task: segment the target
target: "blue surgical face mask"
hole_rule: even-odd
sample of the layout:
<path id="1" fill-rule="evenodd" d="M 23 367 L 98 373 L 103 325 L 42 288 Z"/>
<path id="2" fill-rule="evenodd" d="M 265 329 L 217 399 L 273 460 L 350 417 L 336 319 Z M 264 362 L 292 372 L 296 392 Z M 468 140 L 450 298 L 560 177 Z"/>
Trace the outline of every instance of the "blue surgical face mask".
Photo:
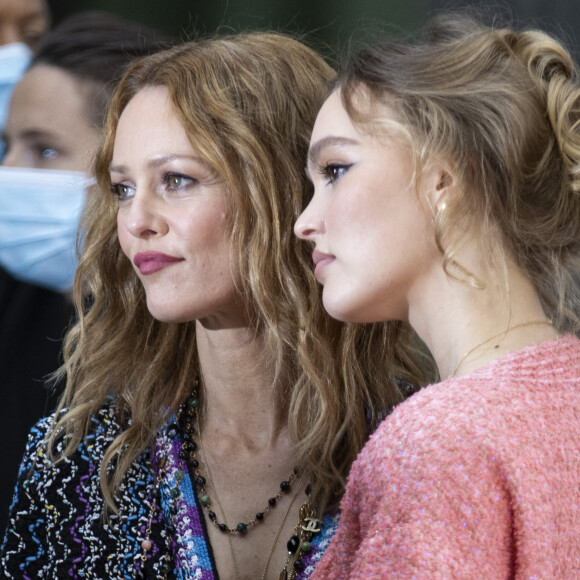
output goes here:
<path id="1" fill-rule="evenodd" d="M 0 131 L 4 126 L 8 111 L 10 99 L 13 89 L 24 73 L 30 63 L 31 53 L 30 49 L 23 43 L 13 43 L 0 46 Z"/>
<path id="2" fill-rule="evenodd" d="M 85 173 L 55 170 L 0 167 L 0 265 L 16 279 L 44 287 L 55 291 L 64 292 L 71 288 L 77 263 L 76 254 L 76 234 L 87 191 L 92 182 Z"/>

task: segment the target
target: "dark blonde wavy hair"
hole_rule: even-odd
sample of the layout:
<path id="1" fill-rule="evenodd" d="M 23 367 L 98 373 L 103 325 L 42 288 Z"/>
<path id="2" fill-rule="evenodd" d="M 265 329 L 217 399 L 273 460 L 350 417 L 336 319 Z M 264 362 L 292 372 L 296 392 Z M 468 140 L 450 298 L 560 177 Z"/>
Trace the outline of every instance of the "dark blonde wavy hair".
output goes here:
<path id="1" fill-rule="evenodd" d="M 313 498 L 321 506 L 329 506 L 340 497 L 350 465 L 379 418 L 402 398 L 396 380 L 404 378 L 415 384 L 425 380 L 408 339 L 410 330 L 401 324 L 344 325 L 330 319 L 321 307 L 320 290 L 312 272 L 311 248 L 293 235 L 293 225 L 312 193 L 304 168 L 311 129 L 335 73 L 318 54 L 297 40 L 275 33 L 247 33 L 187 43 L 135 62 L 121 81 L 112 102 L 96 164 L 99 193 L 90 198 L 83 219 L 84 244 L 73 291 L 80 319 L 66 338 L 64 368 L 68 381 L 51 443 L 64 433 L 68 438 L 64 455 L 71 455 L 90 426 L 91 416 L 109 399 L 114 399 L 123 430 L 108 450 L 101 471 L 101 486 L 109 507 L 114 509 L 113 496 L 132 460 L 150 444 L 155 433 L 187 397 L 198 368 L 195 341 L 195 322 L 172 324 L 158 322 L 148 312 L 142 286 L 119 244 L 116 228 L 117 204 L 110 191 L 109 169 L 119 117 L 131 99 L 146 86 L 166 86 L 173 109 L 191 139 L 192 146 L 226 184 L 230 214 L 234 269 L 240 272 L 240 294 L 244 299 L 253 325 L 275 367 L 278 409 L 288 416 L 289 430 L 303 466 L 311 476 Z"/>
<path id="2" fill-rule="evenodd" d="M 433 159 L 446 159 L 460 185 L 445 200 L 445 210 L 436 213 L 436 237 L 448 275 L 478 286 L 486 285 L 455 261 L 463 231 L 477 232 L 482 249 L 490 256 L 490 263 L 502 264 L 509 255 L 533 283 L 547 315 L 559 331 L 580 334 L 580 90 L 577 67 L 562 44 L 544 32 L 535 29 L 518 32 L 508 27 L 485 27 L 481 13 L 445 13 L 431 20 L 420 34 L 409 39 L 377 39 L 348 57 L 337 81 L 345 108 L 353 120 L 373 132 L 383 125 L 381 118 L 386 106 L 396 114 L 397 124 L 407 136 L 414 151 L 416 180 L 420 183 L 421 170 Z M 371 107 L 360 107 L 360 88 L 369 94 Z"/>

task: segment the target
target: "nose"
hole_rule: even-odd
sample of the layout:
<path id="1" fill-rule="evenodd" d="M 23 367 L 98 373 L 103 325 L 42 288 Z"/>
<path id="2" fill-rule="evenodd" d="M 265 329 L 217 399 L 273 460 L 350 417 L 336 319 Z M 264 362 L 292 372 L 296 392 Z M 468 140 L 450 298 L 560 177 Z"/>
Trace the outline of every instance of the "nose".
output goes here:
<path id="1" fill-rule="evenodd" d="M 120 205 L 117 217 L 118 228 L 124 228 L 134 237 L 142 239 L 148 239 L 157 236 L 162 236 L 166 234 L 168 230 L 168 225 L 163 215 L 160 201 L 147 192 L 141 193 L 136 192 L 133 198 L 127 201 L 125 205 Z"/>
<path id="2" fill-rule="evenodd" d="M 322 210 L 316 202 L 316 196 L 314 196 L 311 201 L 298 218 L 294 227 L 294 232 L 296 236 L 302 239 L 312 241 L 320 234 L 324 233 L 326 229 L 326 224 L 324 212 Z"/>
<path id="3" fill-rule="evenodd" d="M 26 148 L 17 140 L 7 139 L 4 144 L 4 148 L 3 155 L 0 159 L 0 165 L 7 167 L 18 167 L 31 169 L 35 168 L 35 164 L 31 162 L 30 155 L 26 155 Z M 1 144 L 0 149 L 2 149 Z"/>
<path id="4" fill-rule="evenodd" d="M 18 156 L 15 153 L 13 148 L 6 148 L 3 153 L 3 154 L 0 158 L 0 165 L 6 167 L 20 167 L 24 166 L 19 162 Z M 0 153 L 2 153 L 1 150 L 1 145 L 0 148 Z"/>

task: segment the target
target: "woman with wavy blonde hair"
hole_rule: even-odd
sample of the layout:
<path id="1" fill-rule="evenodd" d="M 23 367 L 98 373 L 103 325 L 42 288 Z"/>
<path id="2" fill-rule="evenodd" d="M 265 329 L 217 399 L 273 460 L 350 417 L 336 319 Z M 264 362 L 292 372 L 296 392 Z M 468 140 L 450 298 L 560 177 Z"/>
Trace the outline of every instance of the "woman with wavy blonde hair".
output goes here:
<path id="1" fill-rule="evenodd" d="M 431 21 L 424 34 L 413 40 L 378 40 L 349 57 L 334 91 L 320 110 L 311 137 L 308 168 L 316 193 L 294 228 L 299 236 L 314 243 L 315 276 L 323 285 L 323 303 L 332 316 L 347 322 L 409 321 L 431 350 L 443 380 L 422 390 L 396 408 L 380 425 L 351 468 L 339 528 L 313 577 L 320 579 L 419 578 L 578 578 L 580 574 L 580 453 L 580 87 L 577 68 L 561 44 L 541 31 L 487 27 L 468 15 L 446 15 Z"/>
<path id="2" fill-rule="evenodd" d="M 20 573 L 80 578 L 245 578 L 308 578 L 333 534 L 347 470 L 379 418 L 403 397 L 396 381 L 420 376 L 403 324 L 351 326 L 335 322 L 325 315 L 314 276 L 308 272 L 309 246 L 293 237 L 292 226 L 311 192 L 303 167 L 312 125 L 334 73 L 319 55 L 298 41 L 279 34 L 254 33 L 188 43 L 133 63 L 118 87 L 109 112 L 104 141 L 95 163 L 100 194 L 92 196 L 84 214 L 83 249 L 74 288 L 80 320 L 68 335 L 65 348 L 67 389 L 57 414 L 36 426 L 27 449 L 3 551 L 3 569 Z"/>

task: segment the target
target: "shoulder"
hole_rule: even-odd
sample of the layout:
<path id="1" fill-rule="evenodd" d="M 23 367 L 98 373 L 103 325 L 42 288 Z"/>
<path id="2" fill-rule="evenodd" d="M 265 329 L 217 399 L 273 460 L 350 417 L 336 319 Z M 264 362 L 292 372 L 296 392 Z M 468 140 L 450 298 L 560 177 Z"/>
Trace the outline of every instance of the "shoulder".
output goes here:
<path id="1" fill-rule="evenodd" d="M 90 419 L 89 426 L 86 434 L 81 440 L 77 449 L 68 459 L 74 461 L 96 461 L 104 452 L 108 446 L 122 430 L 117 418 L 116 407 L 112 401 L 107 401 Z M 51 463 L 48 451 L 49 439 L 57 424 L 58 416 L 56 412 L 37 422 L 30 430 L 24 460 L 42 464 Z M 56 436 L 51 454 L 58 458 L 62 453 L 66 444 L 65 438 Z M 65 411 L 60 412 L 61 416 Z"/>
<path id="2" fill-rule="evenodd" d="M 98 483 L 98 476 L 94 477 L 99 471 L 104 456 L 110 444 L 122 430 L 116 418 L 116 410 L 114 404 L 109 401 L 104 405 L 91 417 L 88 430 L 74 451 L 68 455 L 64 455 L 66 444 L 65 436 L 57 436 L 51 439 L 53 431 L 56 427 L 58 416 L 54 413 L 36 423 L 29 432 L 27 445 L 19 471 L 18 487 L 26 491 L 33 482 L 38 498 L 38 505 L 59 505 L 65 496 L 68 501 L 80 493 L 79 482 L 85 487 Z M 25 502 L 31 499 L 21 493 L 18 497 Z M 14 506 L 22 509 L 26 506 Z"/>
<path id="3" fill-rule="evenodd" d="M 59 458 L 59 451 L 64 450 L 64 441 L 57 439 L 53 450 L 57 459 L 53 459 L 48 452 L 48 438 L 56 423 L 56 416 L 52 415 L 36 424 L 30 432 L 29 441 L 20 472 L 5 539 L 2 548 L 2 566 L 16 570 L 26 558 L 26 571 L 31 574 L 82 575 L 86 566 L 97 566 L 103 577 L 129 578 L 135 575 L 126 572 L 138 560 L 140 530 L 145 528 L 151 512 L 151 492 L 153 486 L 148 449 L 135 459 L 123 479 L 116 496 L 118 512 L 109 515 L 106 523 L 103 518 L 105 504 L 100 485 L 100 474 L 104 456 L 110 444 L 121 431 L 114 404 L 108 402 L 92 417 L 88 431 L 72 454 Z M 89 552 L 94 561 L 90 563 L 84 561 Z"/>
<path id="4" fill-rule="evenodd" d="M 536 433 L 538 423 L 549 425 L 552 430 L 569 430 L 568 414 L 580 411 L 580 340 L 570 334 L 508 354 L 463 377 L 453 378 L 428 386 L 399 405 L 379 426 L 361 453 L 356 463 L 357 470 L 366 477 L 377 477 L 377 471 L 370 466 L 389 465 L 390 469 L 378 470 L 386 476 L 394 467 L 409 468 L 412 462 L 414 474 L 423 467 L 428 469 L 428 458 L 437 458 L 437 465 L 452 464 L 465 464 L 467 457 L 473 465 L 493 457 L 496 453 L 509 446 L 509 441 L 523 432 Z"/>
<path id="5" fill-rule="evenodd" d="M 361 455 L 373 461 L 378 460 L 372 456 L 384 454 L 394 460 L 401 455 L 400 450 L 416 449 L 423 453 L 433 448 L 447 447 L 458 437 L 465 437 L 469 431 L 477 429 L 469 415 L 484 403 L 474 391 L 471 383 L 461 379 L 453 379 L 428 386 L 397 406 L 389 416 L 384 419 L 370 439 Z"/>

